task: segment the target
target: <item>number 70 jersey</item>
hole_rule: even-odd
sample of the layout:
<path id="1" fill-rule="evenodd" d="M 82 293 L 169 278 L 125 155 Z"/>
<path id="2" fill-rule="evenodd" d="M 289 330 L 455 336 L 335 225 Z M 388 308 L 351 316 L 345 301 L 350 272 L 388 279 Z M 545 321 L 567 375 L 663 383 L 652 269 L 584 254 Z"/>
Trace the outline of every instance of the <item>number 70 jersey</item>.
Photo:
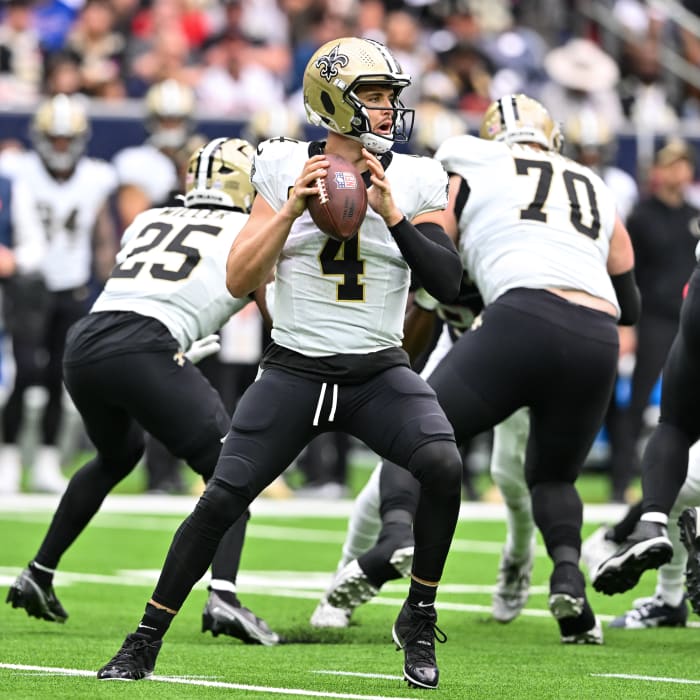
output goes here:
<path id="1" fill-rule="evenodd" d="M 456 136 L 444 142 L 435 155 L 449 173 L 460 175 L 468 184 L 469 194 L 458 220 L 460 234 L 459 247 L 463 265 L 477 285 L 487 305 L 512 288 L 558 288 L 580 290 L 609 301 L 619 311 L 619 306 L 607 269 L 607 259 L 616 216 L 616 207 L 612 192 L 592 170 L 557 153 L 539 150 L 523 144 L 509 145 L 470 136 Z"/>
<path id="2" fill-rule="evenodd" d="M 166 326 L 183 350 L 187 350 L 193 341 L 215 332 L 234 314 L 250 302 L 251 298 L 237 299 L 232 297 L 226 287 L 226 260 L 233 241 L 248 218 L 246 214 L 220 209 L 190 209 L 183 207 L 168 207 L 148 210 L 138 215 L 124 233 L 116 265 L 91 311 L 130 311 L 157 319 Z"/>

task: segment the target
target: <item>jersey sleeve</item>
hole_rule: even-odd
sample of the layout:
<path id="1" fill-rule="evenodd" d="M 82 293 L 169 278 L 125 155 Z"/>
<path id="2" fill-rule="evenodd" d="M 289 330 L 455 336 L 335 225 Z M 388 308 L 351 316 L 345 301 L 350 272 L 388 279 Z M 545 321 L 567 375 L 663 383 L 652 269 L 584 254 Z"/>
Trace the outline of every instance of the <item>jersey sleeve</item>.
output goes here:
<path id="1" fill-rule="evenodd" d="M 432 211 L 443 210 L 446 208 L 448 199 L 447 191 L 448 185 L 448 174 L 438 161 L 422 156 L 419 170 L 420 176 L 420 183 L 418 189 L 420 197 L 417 210 L 414 216 Z"/>
<path id="2" fill-rule="evenodd" d="M 488 162 L 492 157 L 495 143 L 469 135 L 448 138 L 436 151 L 434 158 L 441 163 L 448 174 L 457 174 L 466 179 L 474 172 L 479 165 Z"/>
<path id="3" fill-rule="evenodd" d="M 118 177 L 116 169 L 112 164 L 105 161 L 95 160 L 96 170 L 99 174 L 99 182 L 94 183 L 96 188 L 99 188 L 102 198 L 107 199 L 118 186 Z"/>
<path id="4" fill-rule="evenodd" d="M 131 185 L 142 189 L 147 195 L 151 202 L 162 202 L 171 191 L 177 187 L 178 180 L 175 165 L 164 156 L 159 157 L 140 148 L 135 148 L 128 148 L 116 154 L 113 160 L 113 164 L 120 185 Z"/>
<path id="5" fill-rule="evenodd" d="M 302 143 L 291 139 L 281 138 L 275 138 L 261 142 L 258 146 L 254 157 L 251 178 L 252 183 L 258 194 L 264 198 L 273 209 L 279 211 L 287 198 L 287 189 L 291 187 L 301 171 L 302 165 L 298 165 L 298 172 L 293 170 L 299 161 L 299 149 Z"/>

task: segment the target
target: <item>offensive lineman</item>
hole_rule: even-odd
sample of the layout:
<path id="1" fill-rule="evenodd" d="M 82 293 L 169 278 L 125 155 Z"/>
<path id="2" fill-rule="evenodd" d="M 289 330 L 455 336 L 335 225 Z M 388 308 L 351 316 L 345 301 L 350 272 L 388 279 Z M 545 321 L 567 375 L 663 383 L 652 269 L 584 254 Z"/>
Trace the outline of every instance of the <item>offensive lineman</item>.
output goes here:
<path id="1" fill-rule="evenodd" d="M 69 617 L 54 593 L 52 580 L 61 557 L 85 528 L 111 490 L 136 466 L 144 451 L 144 428 L 209 481 L 230 421 L 220 396 L 193 364 L 220 348 L 215 333 L 230 317 L 252 300 L 249 296 L 234 299 L 225 288 L 223 259 L 246 220 L 255 194 L 250 181 L 252 147 L 245 140 L 217 138 L 205 145 L 190 158 L 183 207 L 151 208 L 139 215 L 125 232 L 115 268 L 90 313 L 71 327 L 64 357 L 64 375 L 67 388 L 80 413 L 98 454 L 72 476 L 39 550 L 9 590 L 7 602 L 37 618 L 62 623 Z M 238 637 L 247 642 L 275 645 L 280 637 L 236 599 L 235 584 L 248 515 L 245 510 L 227 532 L 214 556 L 209 599 L 203 613 L 203 629 Z"/>

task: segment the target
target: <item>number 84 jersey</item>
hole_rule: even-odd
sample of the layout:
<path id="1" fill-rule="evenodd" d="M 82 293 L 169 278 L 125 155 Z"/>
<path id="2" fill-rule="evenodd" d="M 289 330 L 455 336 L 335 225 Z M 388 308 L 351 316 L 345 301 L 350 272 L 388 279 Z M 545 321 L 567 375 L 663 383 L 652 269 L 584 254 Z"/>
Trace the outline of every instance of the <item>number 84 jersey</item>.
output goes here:
<path id="1" fill-rule="evenodd" d="M 449 173 L 460 175 L 468 185 L 468 197 L 461 211 L 457 211 L 460 234 L 459 247 L 463 265 L 477 285 L 487 305 L 512 288 L 558 288 L 580 290 L 609 301 L 619 310 L 617 299 L 606 267 L 610 241 L 615 224 L 616 208 L 612 193 L 593 171 L 557 153 L 535 149 L 523 144 L 510 145 L 469 136 L 456 136 L 444 142 L 435 155 Z"/>
<path id="2" fill-rule="evenodd" d="M 248 218 L 246 214 L 220 209 L 190 209 L 182 207 L 149 209 L 138 215 L 124 233 L 116 265 L 91 311 L 130 311 L 157 319 L 166 326 L 183 350 L 187 350 L 193 341 L 215 332 L 234 314 L 250 302 L 250 298 L 240 299 L 232 298 L 226 287 L 226 260 L 233 241 Z"/>

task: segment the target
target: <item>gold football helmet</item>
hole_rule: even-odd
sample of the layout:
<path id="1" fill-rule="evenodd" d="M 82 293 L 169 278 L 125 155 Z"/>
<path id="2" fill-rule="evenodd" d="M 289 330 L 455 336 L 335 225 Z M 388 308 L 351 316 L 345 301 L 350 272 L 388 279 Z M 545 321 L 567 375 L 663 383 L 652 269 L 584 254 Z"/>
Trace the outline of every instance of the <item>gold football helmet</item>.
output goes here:
<path id="1" fill-rule="evenodd" d="M 250 211 L 254 196 L 254 190 L 251 180 L 251 173 L 254 150 L 250 143 L 242 139 L 221 137 L 209 141 L 191 156 L 186 173 L 184 202 L 186 207 L 201 207 L 235 209 L 246 213 Z"/>
<path id="2" fill-rule="evenodd" d="M 256 145 L 265 140 L 276 137 L 282 137 L 300 140 L 304 139 L 303 125 L 302 121 L 293 110 L 285 105 L 258 110 L 250 118 L 242 131 L 242 136 L 251 143 Z"/>
<path id="3" fill-rule="evenodd" d="M 536 143 L 549 150 L 559 152 L 562 145 L 562 136 L 559 127 L 546 110 L 539 102 L 523 94 L 510 94 L 502 97 L 489 105 L 482 120 L 480 131 L 481 138 L 509 143 Z"/>
<path id="4" fill-rule="evenodd" d="M 416 116 L 416 126 L 412 141 L 412 151 L 417 154 L 432 157 L 443 142 L 449 138 L 467 133 L 467 125 L 457 112 L 448 109 L 437 102 L 427 101 L 417 105 L 415 110 Z"/>
<path id="5" fill-rule="evenodd" d="M 145 97 L 146 113 L 146 120 L 145 124 L 150 136 L 149 140 L 156 148 L 178 150 L 184 146 L 194 129 L 194 115 L 196 104 L 195 93 L 189 86 L 174 79 L 168 79 L 157 83 L 150 87 Z"/>
<path id="6" fill-rule="evenodd" d="M 403 73 L 397 61 L 386 47 L 378 42 L 365 38 L 345 37 L 328 42 L 319 48 L 309 61 L 304 73 L 303 84 L 303 98 L 308 120 L 312 124 L 358 140 L 371 152 L 380 154 L 390 150 L 394 143 L 405 143 L 409 139 L 413 124 L 413 111 L 404 107 L 399 98 L 401 91 L 411 83 L 410 76 Z M 393 87 L 393 128 L 390 138 L 372 133 L 368 111 L 375 108 L 367 107 L 360 102 L 355 91 L 360 85 L 380 85 Z"/>
<path id="7" fill-rule="evenodd" d="M 30 135 L 33 146 L 48 169 L 57 173 L 66 173 L 71 171 L 85 152 L 90 135 L 90 129 L 86 110 L 81 97 L 64 94 L 57 94 L 40 104 L 31 122 Z"/>
<path id="8" fill-rule="evenodd" d="M 615 156 L 615 137 L 609 125 L 594 109 L 583 109 L 566 122 L 564 128 L 566 154 L 573 159 L 588 165 L 597 165 L 610 162 Z"/>

